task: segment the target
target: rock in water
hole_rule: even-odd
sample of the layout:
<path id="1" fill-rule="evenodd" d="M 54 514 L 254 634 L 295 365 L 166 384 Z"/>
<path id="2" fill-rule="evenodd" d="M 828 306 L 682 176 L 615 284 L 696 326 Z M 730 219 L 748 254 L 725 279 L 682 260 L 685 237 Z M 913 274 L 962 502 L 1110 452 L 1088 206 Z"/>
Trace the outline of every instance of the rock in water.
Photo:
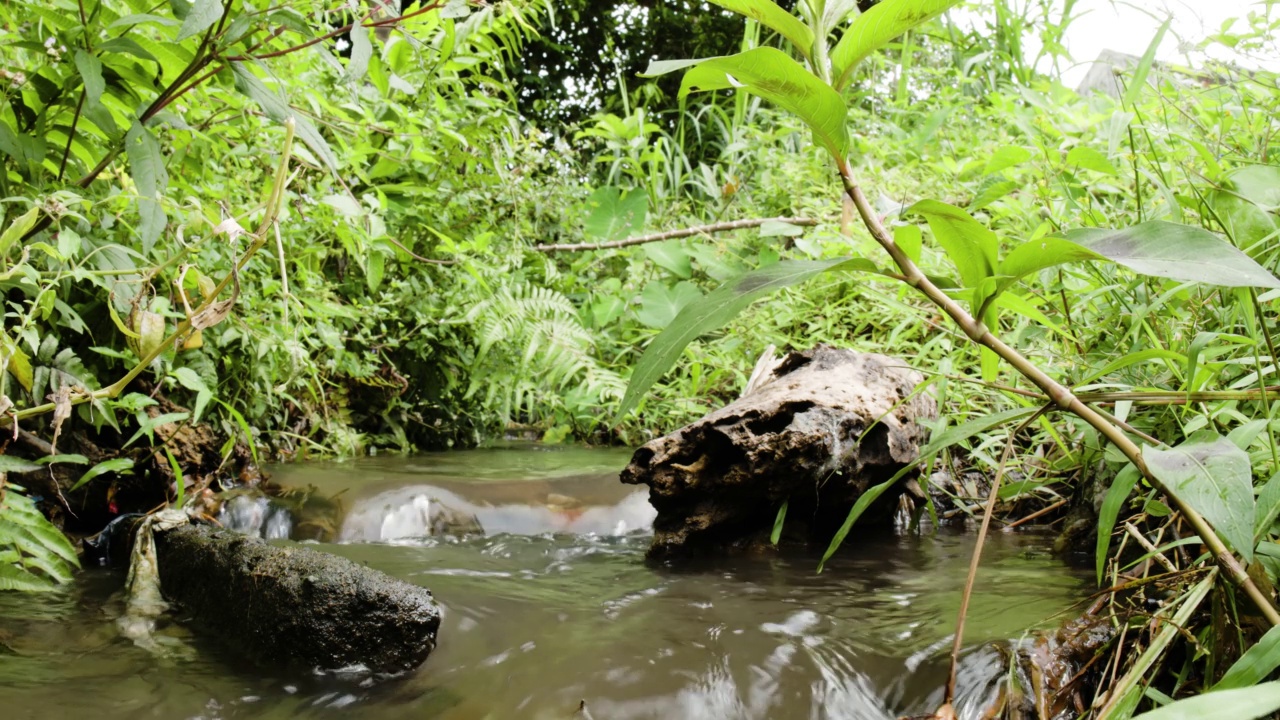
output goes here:
<path id="1" fill-rule="evenodd" d="M 694 423 L 639 448 L 621 475 L 622 482 L 649 486 L 651 503 L 657 511 L 650 557 L 745 548 L 767 542 L 781 504 L 788 502 L 784 536 L 826 543 L 865 489 L 885 480 L 917 457 L 919 445 L 927 440 L 930 431 L 916 421 L 937 417 L 937 403 L 926 393 L 911 395 L 923 377 L 895 358 L 820 345 L 808 351 L 790 353 L 744 397 Z M 887 492 L 872 508 L 896 508 L 897 492 Z M 861 522 L 870 522 L 878 513 L 869 511 Z"/>
<path id="2" fill-rule="evenodd" d="M 440 620 L 439 609 L 429 591 L 339 557 L 299 547 L 278 547 L 233 531 L 188 525 L 155 534 L 162 593 L 194 618 L 193 626 L 216 636 L 235 649 L 256 660 L 325 670 L 366 669 L 376 673 L 401 673 L 419 666 L 434 648 Z"/>

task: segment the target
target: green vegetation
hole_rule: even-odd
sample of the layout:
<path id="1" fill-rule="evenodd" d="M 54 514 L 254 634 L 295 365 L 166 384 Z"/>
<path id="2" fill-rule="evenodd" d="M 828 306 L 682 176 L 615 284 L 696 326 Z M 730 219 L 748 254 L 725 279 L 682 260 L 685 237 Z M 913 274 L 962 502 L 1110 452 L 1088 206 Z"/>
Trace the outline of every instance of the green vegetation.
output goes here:
<path id="1" fill-rule="evenodd" d="M 737 394 L 762 348 L 826 342 L 901 356 L 926 373 L 946 412 L 919 465 L 962 465 L 1004 477 L 996 499 L 1009 508 L 1046 507 L 1061 498 L 1098 513 L 1095 560 L 1119 639 L 1099 667 L 1097 716 L 1180 716 L 1169 700 L 1211 689 L 1232 695 L 1213 708 L 1274 708 L 1275 633 L 1274 587 L 1280 574 L 1280 496 L 1274 307 L 1280 232 L 1276 76 L 1220 67 L 1197 77 L 1157 68 L 1150 53 L 1126 76 L 1123 97 L 1080 96 L 1055 81 L 1073 3 L 1039 0 L 972 3 L 976 26 L 945 14 L 957 0 L 885 0 L 864 14 L 850 0 L 800 1 L 792 13 L 766 0 L 717 1 L 750 18 L 728 46 L 696 46 L 714 59 L 658 58 L 644 79 L 620 71 L 593 92 L 614 89 L 601 110 L 575 125 L 546 125 L 559 92 L 516 81 L 555 15 L 549 2 L 410 4 L 401 18 L 355 16 L 347 59 L 324 37 L 347 21 L 329 2 L 58 0 L 0 6 L 0 283 L 6 298 L 0 346 L 0 411 L 12 439 L 1 459 L 53 516 L 87 492 L 109 501 L 131 472 L 162 474 L 169 498 L 180 501 L 192 476 L 173 441 L 182 429 L 210 425 L 227 441 L 220 452 L 294 456 L 440 448 L 531 428 L 546 440 L 635 443 L 689 421 Z M 73 555 L 20 487 L 0 481 L 0 588 L 47 588 L 68 576 Z M 1205 42 L 1273 53 L 1278 20 L 1272 3 Z M 772 221 L 630 245 L 617 241 L 665 231 L 767 217 Z M 638 31 L 626 63 L 650 49 L 653 35 Z M 596 249 L 554 250 L 539 245 L 584 243 Z"/>

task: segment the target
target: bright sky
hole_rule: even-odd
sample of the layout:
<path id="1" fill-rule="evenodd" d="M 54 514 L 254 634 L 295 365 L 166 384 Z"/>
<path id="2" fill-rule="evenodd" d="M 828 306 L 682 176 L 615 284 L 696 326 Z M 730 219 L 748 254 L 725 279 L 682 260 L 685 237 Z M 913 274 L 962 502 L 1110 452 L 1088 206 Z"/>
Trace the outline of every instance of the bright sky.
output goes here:
<path id="1" fill-rule="evenodd" d="M 1268 0 L 1077 0 L 1074 13 L 1076 18 L 1067 30 L 1066 43 L 1074 59 L 1080 64 L 1073 68 L 1064 68 L 1064 84 L 1073 87 L 1084 77 L 1090 63 L 1102 49 L 1112 49 L 1139 56 L 1143 54 L 1163 21 L 1172 15 L 1173 22 L 1157 53 L 1158 59 L 1184 64 L 1199 65 L 1205 54 L 1192 51 L 1190 59 L 1186 51 L 1209 35 L 1218 32 L 1222 22 L 1230 18 L 1239 18 L 1233 28 L 1238 31 L 1248 30 L 1245 18 L 1251 10 L 1265 16 Z M 1213 57 L 1237 62 L 1245 66 L 1265 65 L 1273 69 L 1280 69 L 1280 61 L 1274 57 L 1268 62 L 1233 57 L 1219 45 L 1210 53 Z M 1280 17 L 1280 0 L 1271 0 L 1271 18 Z"/>

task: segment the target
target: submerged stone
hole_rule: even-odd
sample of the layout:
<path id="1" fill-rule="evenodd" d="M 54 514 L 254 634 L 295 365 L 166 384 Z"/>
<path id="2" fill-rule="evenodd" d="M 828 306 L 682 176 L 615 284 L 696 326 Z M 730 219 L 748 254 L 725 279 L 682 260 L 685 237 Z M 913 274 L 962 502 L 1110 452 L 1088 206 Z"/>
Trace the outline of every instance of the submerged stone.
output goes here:
<path id="1" fill-rule="evenodd" d="M 767 542 L 783 502 L 789 503 L 783 528 L 785 537 L 826 543 L 857 500 L 870 487 L 885 480 L 916 458 L 920 444 L 926 441 L 930 431 L 917 421 L 937 417 L 937 402 L 928 394 L 914 392 L 923 378 L 899 359 L 821 345 L 807 351 L 790 353 L 759 378 L 753 378 L 748 394 L 694 423 L 640 447 L 620 476 L 623 483 L 648 485 L 650 502 L 657 511 L 650 556 L 749 548 Z M 884 493 L 860 523 L 891 516 L 899 491 Z"/>
<path id="2" fill-rule="evenodd" d="M 298 547 L 278 547 L 233 531 L 186 525 L 155 534 L 161 588 L 166 598 L 192 617 L 192 625 L 257 661 L 329 671 L 359 669 L 382 674 L 402 673 L 420 665 L 434 648 L 441 615 L 430 591 L 336 556 Z"/>

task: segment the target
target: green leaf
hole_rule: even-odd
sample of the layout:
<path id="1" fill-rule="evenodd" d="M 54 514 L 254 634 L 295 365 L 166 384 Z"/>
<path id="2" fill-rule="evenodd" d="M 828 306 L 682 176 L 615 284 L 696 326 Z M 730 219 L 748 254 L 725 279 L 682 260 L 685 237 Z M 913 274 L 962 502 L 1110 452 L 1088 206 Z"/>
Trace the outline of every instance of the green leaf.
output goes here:
<path id="1" fill-rule="evenodd" d="M 1154 62 L 1156 53 L 1173 19 L 1170 17 L 1161 25 L 1135 69 L 1122 101 L 1122 106 L 1131 108 L 1137 100 L 1145 85 L 1148 74 Z"/>
<path id="2" fill-rule="evenodd" d="M 0 591 L 39 592 L 48 592 L 56 590 L 57 586 L 49 580 L 41 577 L 21 568 L 6 564 L 0 564 Z"/>
<path id="3" fill-rule="evenodd" d="M 741 87 L 799 116 L 813 132 L 817 141 L 836 157 L 845 158 L 850 144 L 846 121 L 846 107 L 841 96 L 785 53 L 775 48 L 760 47 L 736 55 L 695 60 L 665 61 L 652 62 L 643 77 L 651 77 L 690 67 L 682 81 L 679 97 L 683 100 L 689 93 Z"/>
<path id="4" fill-rule="evenodd" d="M 183 22 L 175 39 L 179 42 L 203 32 L 212 26 L 223 16 L 223 4 L 221 0 L 193 0 L 191 7 Z"/>
<path id="5" fill-rule="evenodd" d="M 792 43 L 800 53 L 807 58 L 811 56 L 814 42 L 814 34 L 801 20 L 780 7 L 771 0 L 710 0 L 715 4 L 750 18 L 780 34 Z"/>
<path id="6" fill-rule="evenodd" d="M 84 84 L 87 106 L 92 107 L 98 104 L 105 89 L 105 83 L 102 73 L 102 63 L 97 57 L 82 50 L 77 50 L 75 54 L 75 64 Z"/>
<path id="7" fill-rule="evenodd" d="M 867 490 L 857 501 L 844 522 L 833 537 L 819 564 L 819 572 L 843 542 L 855 522 L 870 504 L 907 474 L 912 471 L 923 461 L 930 458 L 939 452 L 989 429 L 1033 414 L 1039 410 L 1035 406 L 1012 409 L 990 414 L 935 434 L 925 446 L 920 449 L 915 460 L 905 466 L 886 481 Z"/>
<path id="8" fill-rule="evenodd" d="M 1101 583 L 1111 540 L 1111 536 L 1120 511 L 1141 474 L 1131 462 L 1125 466 L 1114 478 L 1108 490 L 1098 514 L 1098 522 L 1096 546 L 1096 564 L 1097 582 Z"/>
<path id="9" fill-rule="evenodd" d="M 166 226 L 167 218 L 162 201 L 163 195 L 168 185 L 168 177 L 159 142 L 149 130 L 136 121 L 126 135 L 126 148 L 131 175 L 137 192 L 140 220 L 138 228 L 143 254 L 149 255 Z"/>
<path id="10" fill-rule="evenodd" d="M 0 473 L 27 473 L 41 470 L 43 467 L 39 464 L 9 455 L 0 455 Z"/>
<path id="11" fill-rule="evenodd" d="M 923 243 L 921 230 L 916 224 L 895 226 L 893 230 L 895 242 L 913 262 L 919 263 Z"/>
<path id="12" fill-rule="evenodd" d="M 39 206 L 34 206 L 13 220 L 0 236 L 0 259 L 4 258 L 8 252 L 37 222 L 40 210 Z"/>
<path id="13" fill-rule="evenodd" d="M 204 409 L 212 398 L 213 394 L 206 384 L 193 369 L 186 367 L 174 369 L 173 374 L 178 380 L 181 385 L 187 389 L 197 393 L 195 405 L 193 412 L 193 421 L 198 422 L 202 416 Z"/>
<path id="14" fill-rule="evenodd" d="M 368 29 L 361 23 L 355 23 L 349 34 L 351 45 L 351 52 L 348 62 L 347 70 L 343 77 L 346 82 L 351 83 L 359 82 L 367 73 L 372 52 L 372 45 L 369 39 Z"/>
<path id="15" fill-rule="evenodd" d="M 1256 542 L 1265 537 L 1280 514 L 1280 471 L 1277 471 L 1262 488 L 1257 497 L 1254 527 L 1254 538 Z"/>
<path id="16" fill-rule="evenodd" d="M 588 237 L 604 240 L 619 240 L 639 233 L 644 227 L 648 209 L 648 193 L 639 190 L 625 191 L 615 187 L 602 187 L 596 189 L 586 202 L 592 209 L 585 222 L 585 229 Z"/>
<path id="17" fill-rule="evenodd" d="M 128 471 L 132 469 L 134 465 L 134 460 L 127 458 L 115 458 L 98 463 L 87 471 L 81 477 L 72 487 L 71 491 L 77 490 L 98 476 L 108 473 L 120 473 Z"/>
<path id="18" fill-rule="evenodd" d="M 1174 351 L 1157 348 L 1151 348 L 1144 350 L 1127 354 L 1109 362 L 1104 366 L 1079 381 L 1077 385 L 1086 385 L 1115 371 L 1135 364 L 1158 360 L 1168 360 L 1180 365 L 1186 364 L 1187 357 Z"/>
<path id="19" fill-rule="evenodd" d="M 936 240 L 956 268 L 965 287 L 977 288 L 982 280 L 992 275 L 997 264 L 998 240 L 994 233 L 976 220 L 963 209 L 934 200 L 924 200 L 914 204 L 903 212 L 924 215 Z"/>
<path id="20" fill-rule="evenodd" d="M 1255 507 L 1249 456 L 1228 439 L 1212 434 L 1196 435 L 1169 451 L 1145 446 L 1142 454 L 1151 473 L 1167 487 L 1169 491 L 1196 510 L 1250 563 L 1253 556 L 1253 530 Z"/>
<path id="21" fill-rule="evenodd" d="M 835 77 L 832 85 L 837 89 L 844 88 L 857 64 L 872 53 L 903 33 L 930 20 L 960 2 L 960 0 L 883 0 L 855 19 L 830 54 Z"/>
<path id="22" fill-rule="evenodd" d="M 40 458 L 37 462 L 41 465 L 47 465 L 68 463 L 75 464 L 88 464 L 89 461 L 87 457 L 81 454 L 66 453 L 64 454 L 51 455 Z"/>
<path id="23" fill-rule="evenodd" d="M 1221 679 L 1211 688 L 1213 692 L 1253 686 L 1264 680 L 1280 666 L 1280 626 L 1274 626 L 1257 643 L 1252 646 L 1232 665 Z"/>
<path id="24" fill-rule="evenodd" d="M 692 274 L 691 257 L 689 253 L 677 239 L 658 243 L 649 243 L 644 246 L 644 253 L 651 261 L 669 271 L 678 277 L 688 279 Z"/>
<path id="25" fill-rule="evenodd" d="M 1141 274 L 1229 287 L 1257 287 L 1280 288 L 1280 280 L 1239 250 L 1215 234 L 1198 227 L 1162 221 L 1148 222 L 1118 230 L 1094 229 L 1075 229 L 1064 234 L 1067 240 Z"/>
<path id="26" fill-rule="evenodd" d="M 779 542 L 784 525 L 789 501 L 784 501 L 777 514 L 770 538 L 770 543 L 776 546 Z"/>
<path id="27" fill-rule="evenodd" d="M 671 323 L 652 341 L 636 365 L 615 419 L 616 424 L 634 407 L 641 397 L 675 362 L 687 344 L 699 336 L 724 325 L 757 299 L 776 290 L 802 282 L 819 274 L 836 268 L 847 262 L 848 257 L 822 261 L 782 261 L 744 274 L 726 283 L 699 300 L 684 307 Z"/>
<path id="28" fill-rule="evenodd" d="M 684 308 L 692 303 L 702 299 L 703 295 L 696 286 L 688 282 L 680 282 L 672 288 L 661 282 L 654 281 L 648 284 L 641 295 L 641 305 L 637 312 L 637 319 L 647 326 L 660 329 L 669 326 Z"/>
<path id="29" fill-rule="evenodd" d="M 1082 145 L 1074 148 L 1067 154 L 1065 161 L 1067 165 L 1089 170 L 1110 176 L 1118 176 L 1118 171 L 1104 154 L 1090 147 Z"/>
<path id="30" fill-rule="evenodd" d="M 990 157 L 984 170 L 985 176 L 1001 172 L 1006 169 L 1024 163 L 1032 157 L 1031 152 L 1022 147 L 1016 146 L 1005 146 L 997 149 Z"/>
<path id="31" fill-rule="evenodd" d="M 297 135 L 330 170 L 336 170 L 338 166 L 337 159 L 327 142 L 308 118 L 295 112 L 284 99 L 268 88 L 244 63 L 232 62 L 231 66 L 237 90 L 248 97 L 260 106 L 266 115 L 274 121 L 282 124 L 290 118 L 294 118 Z"/>
<path id="32" fill-rule="evenodd" d="M 1250 165 L 1232 171 L 1224 180 L 1223 185 L 1226 190 L 1237 196 L 1254 204 L 1264 211 L 1273 212 L 1280 210 L 1280 167 L 1273 165 Z"/>
<path id="33" fill-rule="evenodd" d="M 846 538 L 853 525 L 873 502 L 894 485 L 905 473 L 906 467 L 888 480 L 867 489 L 857 500 L 847 516 L 844 522 L 834 535 L 818 566 L 818 572 L 822 571 L 826 563 L 834 554 Z M 913 463 L 908 468 L 914 467 Z"/>
<path id="34" fill-rule="evenodd" d="M 1252 720 L 1266 716 L 1280 708 L 1280 681 L 1264 683 L 1245 688 L 1217 691 L 1180 700 L 1136 716 L 1133 720 Z"/>

